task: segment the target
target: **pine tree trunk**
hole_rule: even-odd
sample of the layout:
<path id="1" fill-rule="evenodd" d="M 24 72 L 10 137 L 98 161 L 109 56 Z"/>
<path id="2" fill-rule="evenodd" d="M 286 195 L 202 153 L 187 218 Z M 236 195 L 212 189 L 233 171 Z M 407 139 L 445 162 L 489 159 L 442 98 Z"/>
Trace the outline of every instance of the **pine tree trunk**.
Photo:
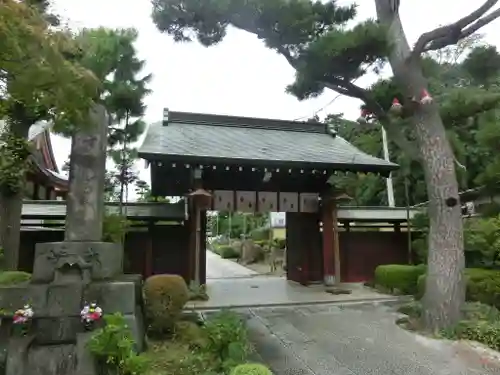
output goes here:
<path id="1" fill-rule="evenodd" d="M 3 192 L 0 188 L 0 248 L 3 248 L 4 258 L 3 267 L 7 270 L 17 270 L 19 263 L 19 255 L 21 220 L 23 200 L 23 192 L 15 194 L 10 194 Z M 12 129 L 18 137 L 27 138 L 29 130 L 31 124 L 21 124 L 17 123 Z"/>
<path id="2" fill-rule="evenodd" d="M 428 273 L 424 303 L 424 319 L 428 328 L 434 330 L 449 327 L 457 323 L 461 316 L 462 308 L 465 298 L 463 236 L 463 226 L 458 194 L 458 186 L 454 162 L 454 156 L 446 136 L 445 129 L 436 104 L 418 105 L 413 117 L 417 143 L 425 176 L 429 203 L 428 210 L 430 221 L 428 260 Z M 419 59 L 410 59 L 411 52 L 398 13 L 391 10 L 390 0 L 375 0 L 379 22 L 388 27 L 388 40 L 394 46 L 389 59 L 395 77 L 403 93 L 409 98 L 420 98 L 422 90 L 427 88 L 427 81 L 423 75 Z"/>
<path id="3" fill-rule="evenodd" d="M 429 329 L 436 330 L 448 327 L 457 323 L 461 317 L 463 304 L 465 300 L 465 286 L 463 272 L 465 263 L 463 245 L 463 228 L 461 208 L 458 199 L 458 185 L 455 171 L 454 158 L 452 151 L 447 139 L 444 127 L 435 105 L 416 114 L 415 121 L 417 139 L 421 153 L 428 195 L 428 210 L 430 222 L 426 292 L 423 300 L 424 306 L 424 318 L 426 325 Z M 456 198 L 456 203 L 453 207 L 449 207 L 446 202 L 448 198 Z"/>

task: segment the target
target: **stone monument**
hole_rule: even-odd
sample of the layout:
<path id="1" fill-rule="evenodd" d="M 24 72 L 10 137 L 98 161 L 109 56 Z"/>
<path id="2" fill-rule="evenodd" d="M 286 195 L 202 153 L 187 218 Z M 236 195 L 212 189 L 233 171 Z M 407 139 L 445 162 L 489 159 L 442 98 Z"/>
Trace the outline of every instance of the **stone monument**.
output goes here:
<path id="1" fill-rule="evenodd" d="M 86 330 L 80 319 L 80 312 L 85 302 L 96 302 L 102 309 L 104 314 L 121 313 L 125 317 L 137 343 L 137 351 L 143 350 L 144 332 L 141 304 L 141 276 L 123 275 L 123 247 L 118 244 L 101 242 L 104 208 L 104 186 L 107 134 L 107 117 L 103 106 L 96 106 L 92 112 L 92 118 L 97 125 L 80 130 L 73 136 L 71 151 L 69 192 L 67 202 L 65 241 L 56 243 L 41 243 L 36 245 L 32 279 L 30 283 L 7 287 L 0 287 L 0 375 L 96 375 L 93 360 L 88 352 L 86 345 L 92 334 Z M 31 305 L 34 314 L 29 328 L 24 334 L 14 333 L 11 313 L 27 304 Z"/>

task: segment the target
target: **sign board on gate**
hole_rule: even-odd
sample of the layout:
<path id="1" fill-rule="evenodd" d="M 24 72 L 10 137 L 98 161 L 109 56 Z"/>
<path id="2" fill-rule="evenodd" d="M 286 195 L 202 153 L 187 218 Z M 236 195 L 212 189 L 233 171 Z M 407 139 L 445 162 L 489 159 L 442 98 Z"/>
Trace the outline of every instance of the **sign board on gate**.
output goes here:
<path id="1" fill-rule="evenodd" d="M 286 227 L 286 213 L 284 212 L 271 212 L 270 215 L 270 224 L 272 228 L 282 228 Z"/>

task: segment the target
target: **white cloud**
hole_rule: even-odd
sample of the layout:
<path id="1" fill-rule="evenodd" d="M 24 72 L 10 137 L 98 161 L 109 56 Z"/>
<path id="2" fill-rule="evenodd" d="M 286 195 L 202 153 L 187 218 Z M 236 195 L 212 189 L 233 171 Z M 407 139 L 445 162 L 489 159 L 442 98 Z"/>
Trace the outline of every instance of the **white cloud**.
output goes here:
<path id="1" fill-rule="evenodd" d="M 196 43 L 176 44 L 168 37 L 157 31 L 150 18 L 150 2 L 146 0 L 85 0 L 55 0 L 56 8 L 69 22 L 72 27 L 134 27 L 140 32 L 137 47 L 140 57 L 147 61 L 146 71 L 155 74 L 151 87 L 153 92 L 147 100 L 146 122 L 160 121 L 163 108 L 168 107 L 172 110 L 286 119 L 309 117 L 322 108 L 337 95 L 332 92 L 327 92 L 319 98 L 301 102 L 284 92 L 285 85 L 293 81 L 294 71 L 281 56 L 269 50 L 255 37 L 239 30 L 230 30 L 226 39 L 217 47 L 205 48 Z M 422 33 L 442 24 L 451 22 L 468 13 L 478 5 L 474 2 L 463 0 L 448 0 L 430 1 L 404 0 L 400 10 L 408 38 L 412 43 Z M 319 113 L 342 112 L 349 118 L 354 119 L 358 116 L 359 102 L 341 96 Z M 69 154 L 70 146 L 68 140 L 53 135 L 53 144 L 58 164 L 62 165 Z M 359 18 L 375 17 L 374 0 L 359 0 Z M 500 20 L 483 29 L 488 42 L 498 45 L 500 26 Z M 143 169 L 144 162 L 137 163 L 142 178 L 149 182 L 149 172 Z M 357 83 L 364 85 L 374 81 L 375 77 L 365 77 Z M 339 1 L 346 4 L 352 1 Z"/>

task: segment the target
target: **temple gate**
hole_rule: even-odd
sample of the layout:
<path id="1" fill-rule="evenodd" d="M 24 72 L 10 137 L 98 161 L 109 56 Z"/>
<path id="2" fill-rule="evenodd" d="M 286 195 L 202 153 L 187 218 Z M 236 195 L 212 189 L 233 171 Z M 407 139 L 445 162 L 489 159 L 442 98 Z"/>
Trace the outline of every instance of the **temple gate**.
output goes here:
<path id="1" fill-rule="evenodd" d="M 201 282 L 205 283 L 205 267 L 200 267 L 205 261 L 206 210 L 254 212 L 286 212 L 287 224 L 287 278 L 304 284 L 321 280 L 329 285 L 339 280 L 342 272 L 336 214 L 338 201 L 343 195 L 328 183 L 330 176 L 340 171 L 375 173 L 387 176 L 397 165 L 365 154 L 338 136 L 332 128 L 320 123 L 286 121 L 178 112 L 170 112 L 165 109 L 163 122 L 150 125 L 138 155 L 150 164 L 152 192 L 154 196 L 177 196 L 186 197 L 186 224 L 189 229 L 189 275 L 194 279 L 196 269 Z M 203 204 L 193 196 L 195 191 L 208 193 L 211 199 Z M 202 211 L 201 222 L 196 223 L 197 211 Z"/>

